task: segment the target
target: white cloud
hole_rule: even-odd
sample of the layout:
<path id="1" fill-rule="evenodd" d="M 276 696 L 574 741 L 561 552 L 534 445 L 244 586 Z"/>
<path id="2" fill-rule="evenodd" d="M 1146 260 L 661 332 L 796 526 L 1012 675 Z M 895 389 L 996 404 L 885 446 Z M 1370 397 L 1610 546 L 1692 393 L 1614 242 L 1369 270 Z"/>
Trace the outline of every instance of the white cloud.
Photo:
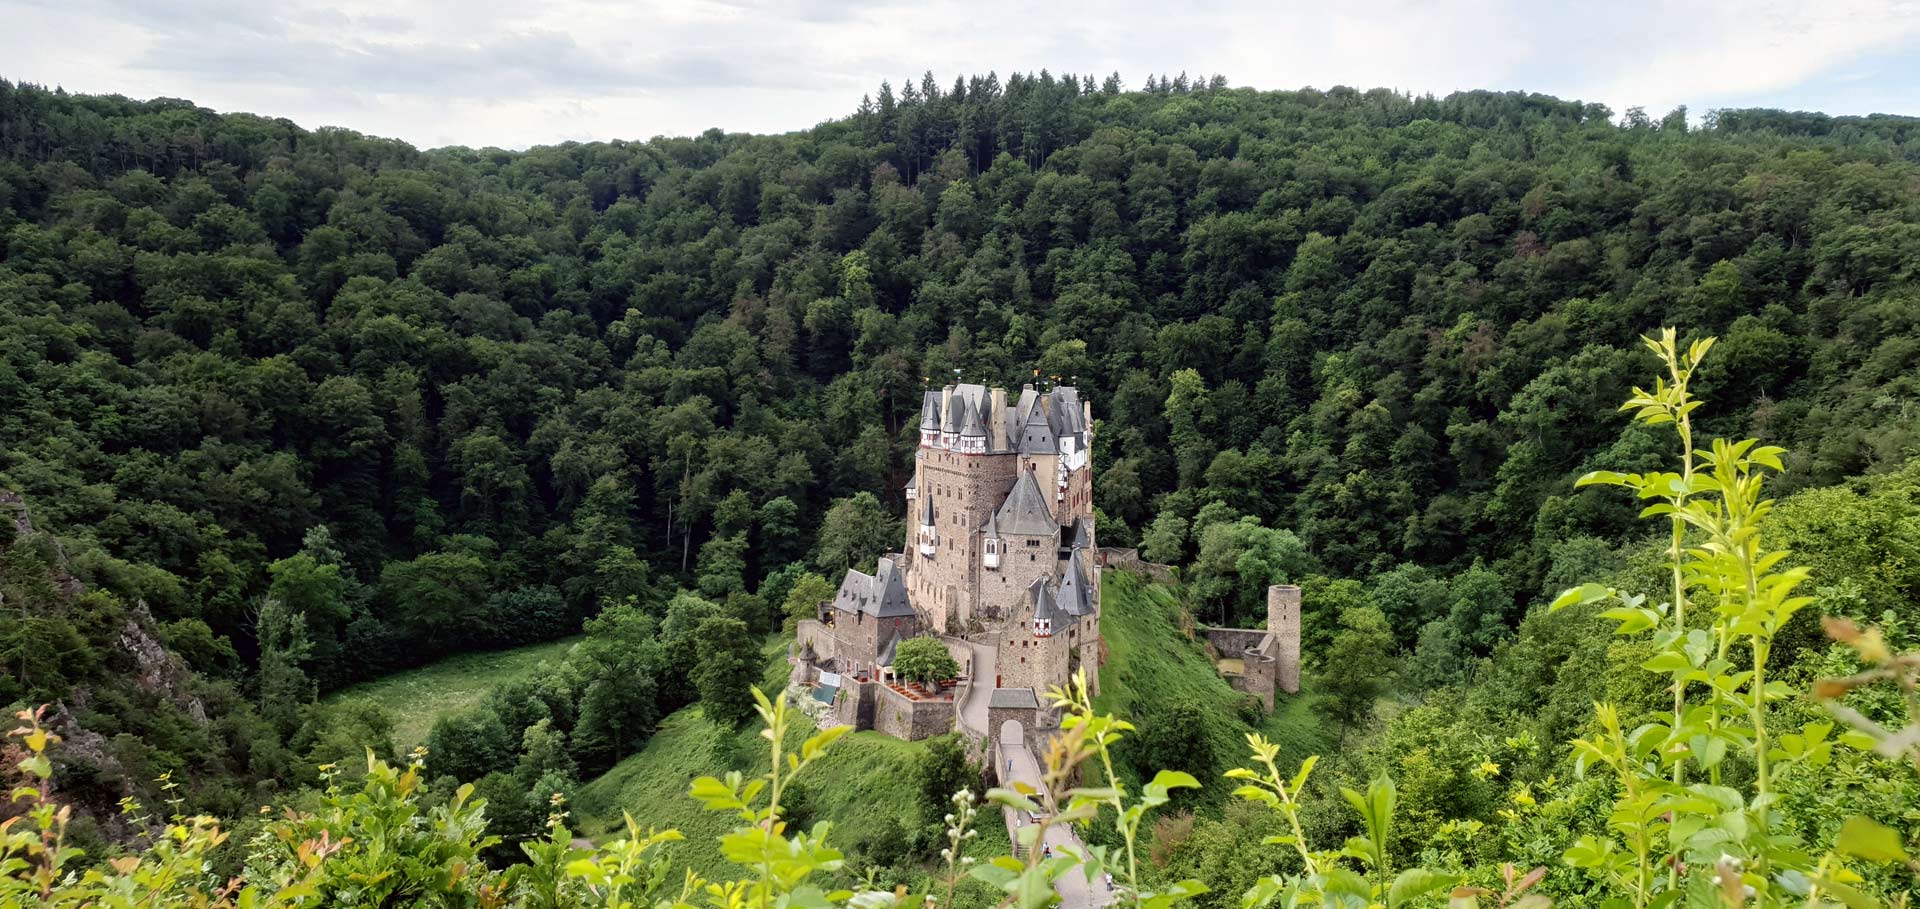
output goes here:
<path id="1" fill-rule="evenodd" d="M 1838 113 L 1865 113 L 1858 98 L 1916 98 L 1913 69 L 1888 74 L 1864 62 L 1920 46 L 1920 16 L 1911 0 L 1685 3 L 1644 0 L 1562 6 L 1506 0 L 1351 0 L 1341 4 L 1195 0 L 1180 4 L 929 0 L 644 0 L 638 3 L 399 0 L 287 0 L 278 6 L 231 0 L 0 0 L 0 75 L 82 91 L 190 98 L 209 107 L 286 116 L 306 125 L 339 125 L 423 144 L 526 145 L 563 140 L 695 133 L 712 126 L 758 132 L 796 129 L 851 112 L 862 92 L 932 70 L 945 86 L 958 74 L 987 71 L 1119 72 L 1135 86 L 1150 73 L 1222 73 L 1236 84 L 1272 88 L 1347 85 L 1442 93 L 1469 88 L 1523 89 L 1652 110 L 1762 103 L 1777 95 Z"/>

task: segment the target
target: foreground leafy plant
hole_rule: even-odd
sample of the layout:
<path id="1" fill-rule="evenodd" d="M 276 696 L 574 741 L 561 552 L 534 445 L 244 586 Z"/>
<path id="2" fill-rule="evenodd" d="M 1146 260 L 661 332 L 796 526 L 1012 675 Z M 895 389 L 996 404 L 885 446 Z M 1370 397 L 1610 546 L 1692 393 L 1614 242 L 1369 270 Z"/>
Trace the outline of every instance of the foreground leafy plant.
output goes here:
<path id="1" fill-rule="evenodd" d="M 1300 873 L 1272 875 L 1260 880 L 1242 899 L 1243 908 L 1261 907 L 1276 903 L 1286 907 L 1324 906 L 1359 907 L 1376 905 L 1394 909 L 1451 888 L 1450 903 L 1453 909 L 1472 909 L 1489 890 L 1463 886 L 1463 876 L 1416 866 L 1394 873 L 1387 849 L 1398 794 L 1390 777 L 1376 776 L 1364 793 L 1343 787 L 1342 797 L 1358 812 L 1365 834 L 1349 838 L 1340 850 L 1310 849 L 1300 816 L 1302 796 L 1318 758 L 1310 756 L 1289 776 L 1278 768 L 1279 747 L 1258 734 L 1248 736 L 1255 766 L 1229 770 L 1226 777 L 1243 782 L 1233 793 L 1238 798 L 1262 804 L 1282 815 L 1291 832 L 1266 838 L 1266 844 L 1292 847 L 1302 861 Z M 1505 870 L 1509 884 L 1498 904 L 1504 907 L 1541 879 L 1543 868 L 1516 880 L 1510 866 Z M 1370 873 L 1366 876 L 1341 863 L 1342 858 L 1354 860 Z M 1526 905 L 1543 909 L 1548 902 L 1535 894 Z"/>
<path id="2" fill-rule="evenodd" d="M 1879 825 L 1867 818 L 1850 819 L 1834 849 L 1817 860 L 1782 826 L 1775 795 L 1780 775 L 1798 766 L 1817 770 L 1831 759 L 1833 723 L 1816 721 L 1775 737 L 1769 729 L 1769 705 L 1793 693 L 1766 675 L 1773 644 L 1782 627 L 1815 599 L 1796 592 L 1808 571 L 1783 564 L 1789 553 L 1766 547 L 1763 531 L 1774 502 L 1762 495 L 1767 475 L 1781 471 L 1780 448 L 1716 438 L 1704 452 L 1695 446 L 1690 415 L 1701 405 L 1688 386 L 1713 341 L 1707 338 L 1682 349 L 1672 328 L 1657 337 L 1644 340 L 1667 369 L 1651 390 L 1637 388 L 1623 407 L 1645 426 L 1673 426 L 1681 447 L 1679 470 L 1634 474 L 1597 471 L 1575 484 L 1626 487 L 1648 504 L 1641 516 L 1668 519 L 1670 598 L 1650 605 L 1644 597 L 1593 583 L 1566 590 L 1551 605 L 1556 610 L 1579 604 L 1609 604 L 1601 615 L 1616 622 L 1616 635 L 1650 634 L 1655 652 L 1642 668 L 1667 677 L 1673 706 L 1647 723 L 1628 730 L 1616 705 L 1596 704 L 1597 736 L 1573 742 L 1577 770 L 1607 769 L 1619 786 L 1605 835 L 1583 835 L 1564 855 L 1569 864 L 1585 869 L 1635 909 L 1666 906 L 1685 896 L 1735 906 L 1818 905 L 1837 900 L 1856 907 L 1873 903 L 1844 859 L 1874 857 L 1859 847 L 1863 834 L 1877 841 Z M 1731 766 L 1751 777 L 1745 789 L 1722 784 Z M 1688 612 L 1693 603 L 1711 608 L 1704 621 Z"/>
<path id="3" fill-rule="evenodd" d="M 1040 820 L 1019 830 L 1019 844 L 1025 852 L 1025 861 L 1009 856 L 996 858 L 972 871 L 974 876 L 998 887 L 1007 895 L 1000 905 L 1031 909 L 1051 903 L 1069 871 L 1078 873 L 1090 891 L 1095 880 L 1110 871 L 1119 878 L 1118 898 L 1138 909 L 1164 909 L 1209 890 L 1198 880 L 1180 880 L 1156 891 L 1143 886 L 1138 859 L 1141 824 L 1149 812 L 1170 802 L 1173 788 L 1198 788 L 1200 782 L 1187 773 L 1163 770 L 1142 787 L 1139 797 L 1132 799 L 1114 769 L 1112 748 L 1133 726 L 1127 722 L 1095 711 L 1084 670 L 1077 672 L 1067 687 L 1049 691 L 1050 702 L 1064 713 L 1059 732 L 1050 741 L 1043 765 L 1043 785 L 1037 790 L 1023 784 L 989 790 L 988 801 L 1014 811 L 1034 813 Z M 1123 845 L 1117 852 L 1109 847 L 1065 843 L 1048 857 L 1043 849 L 1049 829 L 1104 821 L 1111 823 Z M 1079 773 L 1097 760 L 1103 786 L 1080 786 L 1073 784 Z"/>

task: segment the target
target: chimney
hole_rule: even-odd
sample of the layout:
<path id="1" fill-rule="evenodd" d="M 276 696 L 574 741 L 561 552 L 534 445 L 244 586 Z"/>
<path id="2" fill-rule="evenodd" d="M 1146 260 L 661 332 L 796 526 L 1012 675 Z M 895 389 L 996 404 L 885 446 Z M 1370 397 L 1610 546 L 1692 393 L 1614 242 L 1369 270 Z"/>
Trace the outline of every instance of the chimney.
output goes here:
<path id="1" fill-rule="evenodd" d="M 1006 391 L 997 385 L 990 392 L 991 407 L 986 417 L 990 445 L 992 451 L 1006 451 L 1009 447 L 1005 429 L 1005 415 L 1007 411 Z"/>

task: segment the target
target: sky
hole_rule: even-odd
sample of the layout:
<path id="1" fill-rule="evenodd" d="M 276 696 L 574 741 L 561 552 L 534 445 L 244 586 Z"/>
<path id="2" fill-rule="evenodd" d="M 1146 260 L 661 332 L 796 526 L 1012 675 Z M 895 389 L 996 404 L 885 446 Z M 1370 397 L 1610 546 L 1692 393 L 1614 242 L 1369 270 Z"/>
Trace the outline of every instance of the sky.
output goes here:
<path id="1" fill-rule="evenodd" d="M 521 147 L 571 140 L 640 139 L 705 131 L 784 132 L 847 115 L 885 79 L 898 86 L 930 69 L 944 87 L 959 74 L 1024 71 L 1118 74 L 1130 89 L 1156 73 L 1220 74 L 1234 85 L 1277 90 L 1341 85 L 1439 94 L 1476 88 L 1535 91 L 1659 116 L 1681 104 L 1697 117 L 1712 108 L 1759 106 L 1844 114 L 1920 113 L 1920 0 L 1750 0 L 1746 2 L 1350 0 L 1308 3 L 1244 0 L 1081 3 L 1074 0 L 847 0 L 632 0 L 622 3 L 526 0 L 144 0 L 0 0 L 0 77 L 81 92 L 190 99 L 209 108 L 286 117 L 306 127 L 338 126 L 427 146 Z"/>

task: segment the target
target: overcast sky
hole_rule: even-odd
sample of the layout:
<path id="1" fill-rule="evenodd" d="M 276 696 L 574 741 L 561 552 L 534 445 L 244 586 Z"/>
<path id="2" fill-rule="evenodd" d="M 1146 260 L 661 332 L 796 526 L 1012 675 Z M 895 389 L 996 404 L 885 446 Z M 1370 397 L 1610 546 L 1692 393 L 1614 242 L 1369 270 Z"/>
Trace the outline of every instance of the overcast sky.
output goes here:
<path id="1" fill-rule="evenodd" d="M 945 86 L 959 73 L 1029 71 L 1118 73 L 1135 88 L 1151 73 L 1220 73 L 1234 85 L 1267 88 L 1346 85 L 1442 94 L 1462 88 L 1522 89 L 1660 114 L 1683 103 L 1697 115 L 1713 107 L 1766 106 L 1844 114 L 1920 113 L 1920 0 L 1827 0 L 1526 2 L 1171 0 L 1096 4 L 1053 0 L 878 0 L 551 2 L 536 0 L 275 0 L 0 0 L 0 77 L 93 93 L 180 97 L 223 111 L 248 111 L 402 138 L 419 145 L 525 146 L 561 141 L 691 134 L 716 125 L 730 131 L 784 132 L 848 114 L 884 78 L 898 85 L 930 68 Z"/>

